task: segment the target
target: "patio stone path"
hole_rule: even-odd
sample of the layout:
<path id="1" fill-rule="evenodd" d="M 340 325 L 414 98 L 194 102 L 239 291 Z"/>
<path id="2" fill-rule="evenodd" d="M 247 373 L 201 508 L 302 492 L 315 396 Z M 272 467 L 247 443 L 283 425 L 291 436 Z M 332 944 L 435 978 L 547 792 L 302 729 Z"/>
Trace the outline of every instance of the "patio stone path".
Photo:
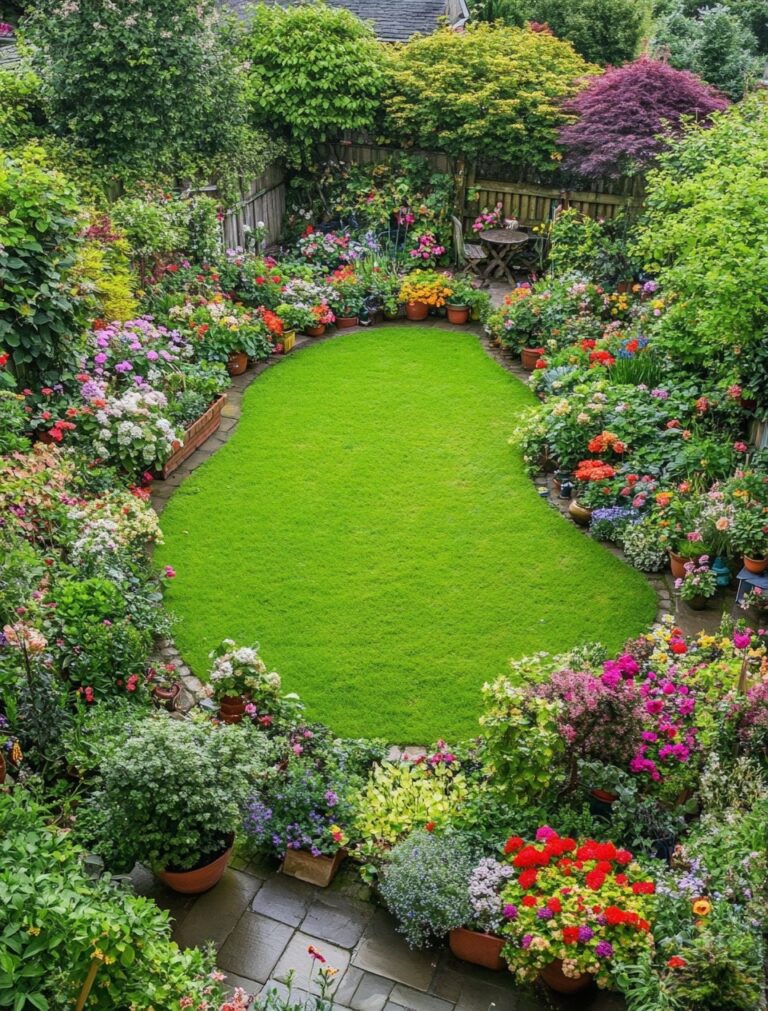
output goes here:
<path id="1" fill-rule="evenodd" d="M 293 999 L 302 1000 L 317 990 L 309 979 L 315 965 L 306 950 L 312 944 L 338 972 L 335 978 L 335 1006 L 341 1011 L 623 1011 L 625 1005 L 618 995 L 593 989 L 573 997 L 561 997 L 545 989 L 521 989 L 509 972 L 493 972 L 459 961 L 445 948 L 415 950 L 408 947 L 387 911 L 374 903 L 351 864 L 343 868 L 329 889 L 321 889 L 280 874 L 271 863 L 249 863 L 235 859 L 218 886 L 200 897 L 186 897 L 169 891 L 144 869 L 137 866 L 130 878 L 136 892 L 152 897 L 173 918 L 175 939 L 183 948 L 212 942 L 217 952 L 217 962 L 231 988 L 239 986 L 254 995 L 276 988 L 283 995 L 287 993 L 286 978 L 293 971 Z"/>

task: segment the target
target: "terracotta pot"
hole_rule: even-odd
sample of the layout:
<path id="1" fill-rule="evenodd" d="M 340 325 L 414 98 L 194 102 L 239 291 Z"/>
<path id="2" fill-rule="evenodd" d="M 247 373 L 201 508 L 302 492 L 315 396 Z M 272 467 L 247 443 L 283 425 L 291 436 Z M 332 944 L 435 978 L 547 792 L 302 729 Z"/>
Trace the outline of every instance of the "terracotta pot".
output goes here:
<path id="1" fill-rule="evenodd" d="M 504 940 L 492 934 L 461 928 L 449 931 L 449 946 L 452 953 L 457 957 L 467 962 L 485 967 L 495 971 L 502 971 L 506 965 L 500 954 L 504 944 Z"/>
<path id="2" fill-rule="evenodd" d="M 245 714 L 245 700 L 240 696 L 223 696 L 219 701 L 219 718 L 224 722 L 228 724 L 237 724 L 241 722 Z"/>
<path id="3" fill-rule="evenodd" d="M 528 348 L 526 347 L 521 350 L 521 355 L 522 367 L 527 371 L 533 371 L 537 362 L 545 352 L 545 348 Z"/>
<path id="4" fill-rule="evenodd" d="M 236 352 L 231 354 L 226 364 L 227 370 L 231 376 L 235 376 L 243 374 L 246 370 L 248 365 L 248 357 L 246 353 L 242 352 Z"/>
<path id="5" fill-rule="evenodd" d="M 590 791 L 592 796 L 603 803 L 608 804 L 613 804 L 618 798 L 618 794 L 597 788 L 595 788 Z"/>
<path id="6" fill-rule="evenodd" d="M 562 960 L 556 959 L 540 971 L 539 976 L 554 992 L 566 994 L 578 992 L 591 985 L 593 978 L 591 974 L 585 973 L 574 978 L 566 976 L 562 970 Z"/>
<path id="7" fill-rule="evenodd" d="M 284 858 L 281 868 L 281 872 L 305 882 L 322 887 L 327 887 L 335 876 L 341 863 L 346 855 L 346 850 L 340 849 L 333 857 L 325 856 L 313 856 L 310 852 L 303 850 L 287 849 Z"/>
<path id="8" fill-rule="evenodd" d="M 755 559 L 744 555 L 743 560 L 744 567 L 750 572 L 756 574 L 763 573 L 768 567 L 768 557 L 760 559 Z"/>
<path id="9" fill-rule="evenodd" d="M 447 305 L 447 317 L 449 322 L 456 325 L 463 325 L 467 323 L 470 313 L 469 307 L 465 306 L 461 306 Z"/>
<path id="10" fill-rule="evenodd" d="M 157 873 L 160 880 L 173 890 L 182 894 L 199 894 L 207 891 L 214 887 L 222 877 L 228 865 L 232 855 L 235 834 L 231 834 L 228 841 L 228 848 L 212 861 L 200 867 L 186 871 L 164 871 Z"/>
<path id="11" fill-rule="evenodd" d="M 306 328 L 304 332 L 309 337 L 316 338 L 321 336 L 325 333 L 326 327 L 324 324 L 318 326 Z"/>
<path id="12" fill-rule="evenodd" d="M 579 525 L 585 527 L 589 525 L 591 518 L 592 510 L 581 506 L 576 499 L 570 501 L 568 509 L 569 514 L 574 521 Z"/>
<path id="13" fill-rule="evenodd" d="M 169 686 L 155 685 L 152 690 L 152 698 L 158 705 L 170 711 L 173 711 L 177 699 L 181 691 L 181 685 L 176 681 Z"/>
<path id="14" fill-rule="evenodd" d="M 429 305 L 426 303 L 418 301 L 414 301 L 410 302 L 407 302 L 405 308 L 407 318 L 412 321 L 419 321 L 423 320 L 427 317 L 429 310 Z"/>
<path id="15" fill-rule="evenodd" d="M 686 559 L 682 556 L 675 553 L 670 550 L 668 553 L 672 575 L 675 579 L 680 578 L 680 579 L 684 578 L 686 574 L 685 569 L 685 565 Z"/>
<path id="16" fill-rule="evenodd" d="M 358 316 L 346 317 L 337 316 L 335 321 L 338 329 L 346 329 L 356 327 L 358 324 L 359 320 Z"/>

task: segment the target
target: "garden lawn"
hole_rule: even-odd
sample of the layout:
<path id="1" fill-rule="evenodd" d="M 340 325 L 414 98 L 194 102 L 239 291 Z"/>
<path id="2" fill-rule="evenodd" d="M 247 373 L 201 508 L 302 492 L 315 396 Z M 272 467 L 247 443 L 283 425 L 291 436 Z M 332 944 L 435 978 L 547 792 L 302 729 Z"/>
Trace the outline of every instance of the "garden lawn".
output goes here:
<path id="1" fill-rule="evenodd" d="M 245 394 L 241 419 L 232 439 L 182 484 L 161 516 L 166 541 L 157 558 L 178 572 L 168 591 L 168 603 L 180 619 L 174 634 L 183 655 L 198 675 L 206 677 L 209 650 L 227 636 L 242 644 L 259 643 L 266 664 L 282 674 L 285 690 L 299 692 L 310 715 L 345 736 L 381 736 L 398 743 L 429 743 L 442 736 L 455 741 L 476 733 L 482 683 L 506 671 L 508 659 L 541 650 L 560 651 L 584 641 L 600 640 L 615 649 L 655 618 L 655 596 L 643 577 L 572 526 L 542 500 L 524 472 L 519 448 L 511 440 L 534 399 L 530 392 L 484 353 L 475 336 L 458 330 L 388 326 L 347 334 L 292 355 L 257 379 Z"/>

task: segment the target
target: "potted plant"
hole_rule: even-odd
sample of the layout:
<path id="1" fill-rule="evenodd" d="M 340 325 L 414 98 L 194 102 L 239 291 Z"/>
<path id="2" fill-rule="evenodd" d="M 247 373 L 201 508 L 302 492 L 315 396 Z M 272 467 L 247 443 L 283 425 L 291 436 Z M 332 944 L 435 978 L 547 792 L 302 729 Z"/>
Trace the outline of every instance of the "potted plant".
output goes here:
<path id="1" fill-rule="evenodd" d="M 710 559 L 708 555 L 702 555 L 695 559 L 688 560 L 684 565 L 685 573 L 684 577 L 675 580 L 675 588 L 681 597 L 692 609 L 699 610 L 706 608 L 708 600 L 715 596 L 717 589 L 717 576 L 715 572 L 710 566 Z"/>
<path id="2" fill-rule="evenodd" d="M 259 655 L 258 646 L 240 647 L 231 639 L 226 639 L 208 655 L 214 661 L 209 675 L 214 697 L 219 703 L 219 717 L 224 723 L 233 724 L 241 722 L 246 713 L 246 707 L 249 702 L 262 704 L 267 699 L 276 700 L 280 697 L 281 681 L 279 674 L 269 671 Z"/>
<path id="3" fill-rule="evenodd" d="M 446 301 L 447 315 L 448 321 L 455 325 L 465 325 L 468 321 L 470 313 L 470 299 L 471 285 L 463 279 L 455 279 L 451 282 L 452 290 Z"/>
<path id="4" fill-rule="evenodd" d="M 276 315 L 283 321 L 283 333 L 282 338 L 285 349 L 290 350 L 286 345 L 290 342 L 291 334 L 294 340 L 290 347 L 294 347 L 296 332 L 306 332 L 316 324 L 316 317 L 310 307 L 297 303 L 281 303 L 275 310 Z"/>
<path id="5" fill-rule="evenodd" d="M 213 887 L 222 876 L 231 857 L 234 835 L 241 823 L 246 800 L 253 795 L 256 784 L 266 768 L 269 740 L 250 726 L 238 727 L 217 726 L 208 720 L 178 720 L 159 712 L 157 716 L 137 722 L 128 740 L 107 740 L 99 763 L 100 787 L 79 810 L 78 820 L 83 833 L 111 871 L 128 872 L 138 860 L 151 867 L 164 883 L 183 894 L 197 894 Z"/>
<path id="6" fill-rule="evenodd" d="M 417 270 L 405 276 L 400 287 L 400 300 L 406 304 L 406 315 L 409 320 L 420 321 L 426 318 L 431 308 L 438 308 L 444 306 L 453 289 L 453 282 L 445 275 L 435 271 Z"/>
<path id="7" fill-rule="evenodd" d="M 684 539 L 673 542 L 674 546 L 668 549 L 668 554 L 670 562 L 670 567 L 672 575 L 675 579 L 683 579 L 686 573 L 685 566 L 688 561 L 695 559 L 701 555 L 702 551 L 702 545 L 700 541 Z"/>
<path id="8" fill-rule="evenodd" d="M 351 266 L 340 268 L 332 274 L 329 283 L 328 303 L 334 314 L 336 326 L 340 329 L 352 328 L 358 325 L 359 317 L 364 305 L 364 299 L 365 293 L 360 282 Z"/>
<path id="9" fill-rule="evenodd" d="M 281 763 L 264 796 L 256 796 L 249 801 L 244 826 L 250 843 L 256 848 L 271 851 L 282 857 L 281 872 L 324 888 L 330 884 L 346 854 L 348 831 L 354 816 L 353 798 L 362 785 L 358 776 L 341 769 L 334 761 L 318 759 L 303 754 L 301 741 L 303 734 L 299 732 L 287 758 Z M 312 731 L 303 731 L 312 738 Z"/>
<path id="10" fill-rule="evenodd" d="M 508 839 L 503 849 L 516 872 L 502 890 L 504 921 L 501 931 L 507 942 L 502 953 L 519 980 L 533 980 L 538 976 L 557 992 L 575 992 L 597 981 L 600 986 L 614 986 L 618 964 L 633 964 L 652 951 L 651 919 L 655 886 L 628 850 L 617 848 L 614 843 L 560 837 L 553 829 L 542 825 L 531 844 L 517 835 Z"/>
<path id="11" fill-rule="evenodd" d="M 444 938 L 446 934 L 472 921 L 473 913 L 469 895 L 468 883 L 477 861 L 466 838 L 454 832 L 432 832 L 419 828 L 393 847 L 386 857 L 381 876 L 379 890 L 384 903 L 398 921 L 398 928 L 411 947 L 422 947 Z"/>
<path id="12" fill-rule="evenodd" d="M 533 371 L 536 367 L 537 362 L 541 359 L 545 352 L 545 348 L 536 343 L 531 344 L 527 343 L 521 348 L 521 363 L 523 368 L 527 371 Z"/>
<path id="13" fill-rule="evenodd" d="M 730 532 L 732 549 L 742 554 L 744 567 L 750 572 L 759 574 L 768 569 L 768 513 L 760 503 L 752 503 L 736 510 Z"/>
<path id="14" fill-rule="evenodd" d="M 335 321 L 335 317 L 328 304 L 329 291 L 326 285 L 304 280 L 300 278 L 294 278 L 285 285 L 282 291 L 282 304 L 288 303 L 296 305 L 311 313 L 311 319 L 306 320 L 306 325 L 301 328 L 306 335 L 312 337 L 322 336 L 327 326 Z"/>
<path id="15" fill-rule="evenodd" d="M 470 319 L 473 321 L 480 321 L 485 322 L 490 312 L 491 307 L 490 298 L 488 293 L 479 288 L 473 286 L 469 284 L 466 292 L 465 299 L 470 311 Z"/>
<path id="16" fill-rule="evenodd" d="M 500 955 L 505 942 L 499 933 L 504 920 L 504 911 L 500 892 L 507 880 L 514 875 L 514 870 L 508 864 L 502 863 L 491 857 L 483 857 L 470 874 L 468 889 L 472 916 L 466 925 L 451 930 L 449 936 L 449 946 L 452 953 L 463 960 L 497 971 L 503 970 L 506 964 Z"/>

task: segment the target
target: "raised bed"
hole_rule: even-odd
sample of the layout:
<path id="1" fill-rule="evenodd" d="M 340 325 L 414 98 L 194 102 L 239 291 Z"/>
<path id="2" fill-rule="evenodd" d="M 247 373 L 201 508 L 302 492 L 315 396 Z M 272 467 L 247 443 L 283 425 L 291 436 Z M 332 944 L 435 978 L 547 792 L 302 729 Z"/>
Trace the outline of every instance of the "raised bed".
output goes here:
<path id="1" fill-rule="evenodd" d="M 183 442 L 175 442 L 173 451 L 157 475 L 160 479 L 165 480 L 186 459 L 220 427 L 223 407 L 227 399 L 226 394 L 222 394 L 211 405 L 207 411 L 186 428 Z"/>

